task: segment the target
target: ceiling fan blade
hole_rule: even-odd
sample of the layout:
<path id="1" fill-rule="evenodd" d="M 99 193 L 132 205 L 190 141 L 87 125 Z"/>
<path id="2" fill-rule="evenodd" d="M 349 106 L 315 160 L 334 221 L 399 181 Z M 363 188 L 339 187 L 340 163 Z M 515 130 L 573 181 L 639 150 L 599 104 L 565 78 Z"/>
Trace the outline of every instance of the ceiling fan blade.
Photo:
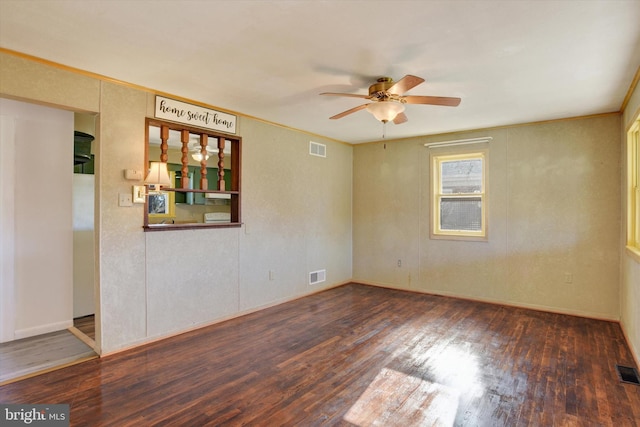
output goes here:
<path id="1" fill-rule="evenodd" d="M 407 75 L 398 81 L 387 90 L 390 93 L 400 95 L 406 92 L 416 86 L 424 82 L 424 79 L 416 76 L 411 75 Z"/>
<path id="2" fill-rule="evenodd" d="M 461 98 L 449 97 L 420 96 L 404 96 L 403 99 L 408 104 L 424 104 L 446 106 L 457 106 L 461 103 Z"/>
<path id="3" fill-rule="evenodd" d="M 370 99 L 369 95 L 360 94 L 340 93 L 326 92 L 324 93 L 320 93 L 320 95 L 334 96 L 349 97 L 361 98 L 366 99 Z"/>
<path id="4" fill-rule="evenodd" d="M 329 118 L 331 119 L 338 119 L 343 117 L 366 108 L 368 104 L 365 104 L 358 106 L 333 116 Z"/>
<path id="5" fill-rule="evenodd" d="M 402 112 L 398 114 L 393 121 L 393 123 L 397 125 L 408 121 L 408 119 L 404 112 Z"/>

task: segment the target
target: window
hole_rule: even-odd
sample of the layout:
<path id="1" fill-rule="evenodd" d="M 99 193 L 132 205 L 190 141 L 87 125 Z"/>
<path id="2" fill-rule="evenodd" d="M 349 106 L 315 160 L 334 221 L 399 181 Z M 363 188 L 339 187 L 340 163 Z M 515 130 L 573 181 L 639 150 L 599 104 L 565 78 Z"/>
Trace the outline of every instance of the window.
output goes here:
<path id="1" fill-rule="evenodd" d="M 627 135 L 628 155 L 628 199 L 627 208 L 628 212 L 627 241 L 627 246 L 631 252 L 640 257 L 640 117 L 631 127 Z"/>
<path id="2" fill-rule="evenodd" d="M 471 240 L 487 240 L 486 203 L 486 150 L 468 153 L 448 155 L 431 155 L 432 181 L 431 238 L 449 238 Z"/>

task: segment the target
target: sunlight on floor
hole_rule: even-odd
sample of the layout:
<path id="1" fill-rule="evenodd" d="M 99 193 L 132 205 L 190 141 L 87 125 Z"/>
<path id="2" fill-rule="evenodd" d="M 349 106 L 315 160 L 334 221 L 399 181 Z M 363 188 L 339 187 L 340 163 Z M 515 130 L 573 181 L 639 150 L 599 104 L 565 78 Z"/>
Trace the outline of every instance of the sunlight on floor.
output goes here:
<path id="1" fill-rule="evenodd" d="M 343 418 L 346 422 L 359 426 L 405 426 L 410 425 L 451 427 L 454 423 L 459 405 L 483 396 L 484 390 L 480 369 L 479 358 L 468 344 L 448 341 L 440 345 L 420 346 L 408 346 L 394 354 L 394 359 L 402 361 L 402 365 L 412 367 L 412 375 L 386 368 L 381 371 Z"/>
<path id="2" fill-rule="evenodd" d="M 428 364 L 432 377 L 439 383 L 455 389 L 464 394 L 465 399 L 483 396 L 484 391 L 484 387 L 481 379 L 478 358 L 469 348 L 465 348 L 466 346 L 450 344 L 438 351 L 434 351 L 431 355 Z"/>
<path id="3" fill-rule="evenodd" d="M 357 401 L 344 416 L 344 420 L 357 426 L 406 426 L 411 425 L 449 427 L 453 426 L 458 404 L 459 392 L 452 388 L 413 377 L 397 371 L 384 368 L 376 377 Z"/>

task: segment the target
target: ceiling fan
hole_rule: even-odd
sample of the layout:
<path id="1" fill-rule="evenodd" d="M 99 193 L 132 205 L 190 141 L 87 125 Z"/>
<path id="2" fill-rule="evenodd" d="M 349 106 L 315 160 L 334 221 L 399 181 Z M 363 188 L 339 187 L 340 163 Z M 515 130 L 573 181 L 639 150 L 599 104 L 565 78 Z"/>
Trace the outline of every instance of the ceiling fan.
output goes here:
<path id="1" fill-rule="evenodd" d="M 370 86 L 368 95 L 359 94 L 324 92 L 319 95 L 351 97 L 373 100 L 373 102 L 361 105 L 330 117 L 330 119 L 338 119 L 366 108 L 378 120 L 384 123 L 391 121 L 396 124 L 405 123 L 408 119 L 404 112 L 405 107 L 404 104 L 424 104 L 446 106 L 457 106 L 461 103 L 461 98 L 445 97 L 425 96 L 403 95 L 404 93 L 425 81 L 423 78 L 411 75 L 407 75 L 395 83 L 391 77 L 382 77 L 377 79 L 377 82 Z"/>

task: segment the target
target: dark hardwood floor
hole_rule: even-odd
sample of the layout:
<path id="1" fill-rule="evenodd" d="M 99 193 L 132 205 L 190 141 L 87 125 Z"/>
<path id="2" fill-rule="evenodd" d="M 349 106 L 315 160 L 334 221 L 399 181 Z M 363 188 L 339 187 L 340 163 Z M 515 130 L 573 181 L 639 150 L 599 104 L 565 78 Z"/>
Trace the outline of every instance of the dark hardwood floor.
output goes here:
<path id="1" fill-rule="evenodd" d="M 76 328 L 92 340 L 95 340 L 95 315 L 88 315 L 82 317 L 76 318 L 75 317 L 73 321 L 75 329 Z"/>
<path id="2" fill-rule="evenodd" d="M 616 323 L 352 284 L 343 286 L 222 323 L 110 356 L 0 387 L 1 403 L 67 403 L 71 405 L 71 424 L 87 426 L 201 426 L 208 425 L 313 426 L 318 425 L 449 426 L 637 426 L 640 419 L 640 387 L 619 382 L 614 365 L 635 366 L 620 328 Z"/>

